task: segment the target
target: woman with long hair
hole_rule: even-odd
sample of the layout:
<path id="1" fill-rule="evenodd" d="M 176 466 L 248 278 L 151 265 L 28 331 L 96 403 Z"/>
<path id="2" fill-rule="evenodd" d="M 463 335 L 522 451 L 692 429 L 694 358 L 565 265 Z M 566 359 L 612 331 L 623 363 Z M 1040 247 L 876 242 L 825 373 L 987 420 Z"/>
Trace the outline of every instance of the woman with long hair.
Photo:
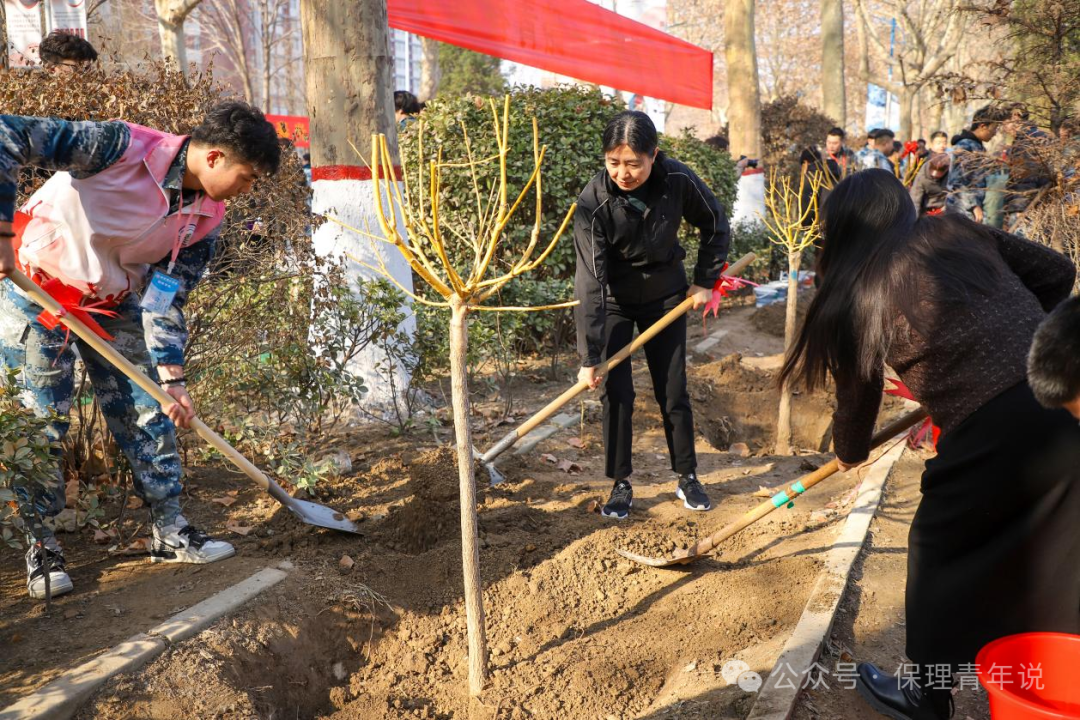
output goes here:
<path id="1" fill-rule="evenodd" d="M 596 366 L 631 342 L 635 327 L 642 332 L 690 296 L 696 309 L 706 304 L 723 269 L 729 246 L 729 229 L 724 211 L 708 187 L 685 165 L 659 151 L 657 131 L 646 113 L 629 111 L 612 118 L 602 135 L 605 168 L 592 178 L 578 199 L 574 235 L 577 260 L 575 283 L 577 335 L 582 364 L 578 378 L 596 389 L 603 380 L 603 429 L 607 475 L 615 484 L 601 514 L 616 519 L 626 519 L 632 503 L 632 415 L 635 396 L 629 360 L 619 365 L 604 379 L 597 374 Z M 686 319 L 685 314 L 645 345 L 645 354 L 664 427 L 672 469 L 678 476 L 677 495 L 689 510 L 710 510 L 711 502 L 696 475 L 693 420 L 686 382 Z M 683 264 L 686 253 L 676 236 L 683 218 L 700 230 L 700 248 L 690 285 Z"/>
<path id="2" fill-rule="evenodd" d="M 865 462 L 882 395 L 885 364 L 891 366 L 942 430 L 937 456 L 927 462 L 922 481 L 922 499 L 910 526 L 906 596 L 907 657 L 921 669 L 916 680 L 896 678 L 867 663 L 858 665 L 857 688 L 874 709 L 892 718 L 949 718 L 953 672 L 974 663 L 979 648 L 997 637 L 1028 631 L 1080 632 L 1080 428 L 1067 411 L 1041 408 L 1026 381 L 1025 361 L 1034 333 L 1045 313 L 1069 295 L 1077 271 L 1069 260 L 1045 247 L 953 215 L 919 217 L 904 186 L 887 171 L 871 170 L 853 175 L 837 185 L 822 207 L 822 245 L 818 260 L 819 287 L 780 378 L 819 387 L 830 374 L 835 381 L 834 445 L 843 470 Z"/>

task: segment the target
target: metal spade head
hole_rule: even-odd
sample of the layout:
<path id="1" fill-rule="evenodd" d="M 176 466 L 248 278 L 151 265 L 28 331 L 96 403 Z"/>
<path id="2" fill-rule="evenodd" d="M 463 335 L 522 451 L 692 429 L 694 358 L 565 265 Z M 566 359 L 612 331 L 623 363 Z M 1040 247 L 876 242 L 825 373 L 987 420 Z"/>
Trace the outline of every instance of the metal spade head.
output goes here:
<path id="1" fill-rule="evenodd" d="M 357 525 L 343 514 L 326 506 L 292 497 L 278 485 L 272 482 L 268 489 L 271 496 L 289 510 L 302 521 L 308 524 L 349 533 L 361 534 Z"/>
<path id="2" fill-rule="evenodd" d="M 693 561 L 697 556 L 690 555 L 688 549 L 682 549 L 676 550 L 672 557 L 664 558 L 655 558 L 632 553 L 628 551 L 620 549 L 615 550 L 621 556 L 638 563 L 653 567 L 666 567 L 685 564 Z"/>

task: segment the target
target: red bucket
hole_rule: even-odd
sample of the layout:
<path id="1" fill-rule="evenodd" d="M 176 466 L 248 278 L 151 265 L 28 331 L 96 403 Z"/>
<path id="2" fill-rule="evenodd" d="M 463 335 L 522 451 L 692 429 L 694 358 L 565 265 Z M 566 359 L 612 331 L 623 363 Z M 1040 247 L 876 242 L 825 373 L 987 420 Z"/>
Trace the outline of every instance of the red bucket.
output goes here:
<path id="1" fill-rule="evenodd" d="M 992 719 L 997 720 L 1080 720 L 1080 636 L 1060 633 L 1036 632 L 1007 636 L 988 643 L 978 654 L 976 662 L 979 679 L 988 692 Z"/>

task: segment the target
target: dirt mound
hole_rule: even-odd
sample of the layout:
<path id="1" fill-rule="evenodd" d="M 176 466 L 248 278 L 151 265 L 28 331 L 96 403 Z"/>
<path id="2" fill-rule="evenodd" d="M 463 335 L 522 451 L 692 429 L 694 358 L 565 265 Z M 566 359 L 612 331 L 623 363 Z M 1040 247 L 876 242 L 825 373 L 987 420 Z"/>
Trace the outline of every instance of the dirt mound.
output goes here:
<path id="1" fill-rule="evenodd" d="M 695 420 L 702 435 L 717 449 L 726 450 L 735 442 L 745 442 L 752 451 L 770 450 L 774 444 L 779 401 L 776 372 L 748 366 L 736 352 L 712 363 L 691 367 L 688 379 L 691 398 L 694 402 Z M 803 392 L 794 396 L 792 404 L 793 443 L 795 447 L 827 452 L 831 441 L 831 416 L 836 404 L 828 388 L 810 393 Z"/>
<path id="2" fill-rule="evenodd" d="M 419 554 L 429 551 L 447 539 L 459 536 L 459 484 L 456 451 L 447 445 L 419 454 L 408 466 L 409 488 L 414 495 L 402 505 L 391 509 L 391 513 L 386 522 L 390 538 L 389 547 L 410 554 Z M 485 486 L 478 482 L 478 496 Z M 477 473 L 478 478 L 485 473 Z"/>
<path id="3" fill-rule="evenodd" d="M 686 548 L 705 533 L 697 524 L 699 523 L 682 518 L 662 524 L 658 523 L 630 528 L 616 541 L 617 548 L 648 557 L 668 557 L 677 550 Z"/>
<path id="4" fill-rule="evenodd" d="M 440 502 L 456 502 L 459 495 L 459 486 L 456 451 L 448 446 L 443 446 L 438 448 L 424 452 L 411 462 L 408 469 L 411 488 L 415 496 L 422 499 Z"/>
<path id="5" fill-rule="evenodd" d="M 751 322 L 755 328 L 767 334 L 777 337 L 783 337 L 786 319 L 786 302 L 777 302 L 757 309 L 751 317 Z M 800 292 L 797 297 L 796 322 L 796 328 L 800 327 L 804 320 L 811 301 L 814 297 L 815 291 L 811 289 Z"/>

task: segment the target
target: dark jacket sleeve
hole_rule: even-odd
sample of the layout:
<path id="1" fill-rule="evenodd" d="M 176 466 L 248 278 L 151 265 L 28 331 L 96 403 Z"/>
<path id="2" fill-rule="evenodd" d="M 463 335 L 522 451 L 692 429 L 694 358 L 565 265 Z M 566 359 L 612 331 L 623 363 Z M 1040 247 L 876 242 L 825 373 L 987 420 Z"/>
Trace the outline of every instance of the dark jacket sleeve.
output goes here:
<path id="1" fill-rule="evenodd" d="M 582 355 L 582 367 L 592 367 L 600 364 L 605 344 L 605 289 L 607 285 L 607 244 L 602 224 L 596 216 L 596 210 L 579 201 L 574 217 L 574 243 L 576 252 L 575 297 L 579 302 L 575 309 L 578 351 Z"/>
<path id="2" fill-rule="evenodd" d="M 1038 299 L 1044 310 L 1048 312 L 1068 297 L 1076 280 L 1076 268 L 1072 262 L 1063 255 L 1045 246 L 996 229 L 990 229 L 996 239 L 998 251 L 1009 267 Z"/>
<path id="3" fill-rule="evenodd" d="M 910 195 L 918 215 L 923 215 L 923 201 L 926 194 L 926 181 L 924 178 L 924 170 L 920 170 L 913 183 L 910 189 Z"/>
<path id="4" fill-rule="evenodd" d="M 881 402 L 884 386 L 884 368 L 879 368 L 871 379 L 860 379 L 853 377 L 835 377 L 837 406 L 833 416 L 833 429 L 834 445 L 836 456 L 845 463 L 852 464 L 862 462 L 868 458 L 875 424 Z"/>
<path id="5" fill-rule="evenodd" d="M 687 184 L 685 190 L 683 218 L 700 231 L 700 243 L 697 261 L 693 276 L 693 284 L 701 287 L 712 288 L 721 275 L 730 248 L 730 232 L 724 209 L 711 191 L 701 179 L 688 168 L 680 168 L 680 172 L 685 171 Z"/>

